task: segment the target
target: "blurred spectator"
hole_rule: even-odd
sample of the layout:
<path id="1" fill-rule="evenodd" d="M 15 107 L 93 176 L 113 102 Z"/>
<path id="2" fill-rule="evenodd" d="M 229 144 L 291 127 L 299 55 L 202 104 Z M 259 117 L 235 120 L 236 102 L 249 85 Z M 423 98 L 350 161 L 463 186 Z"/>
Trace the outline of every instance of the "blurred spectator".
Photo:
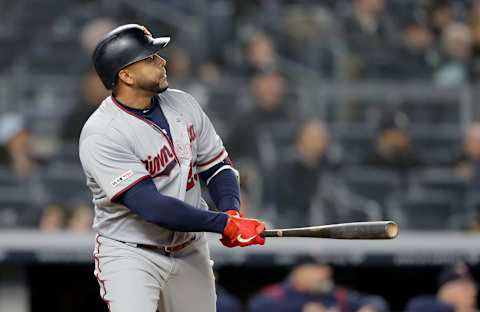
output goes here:
<path id="1" fill-rule="evenodd" d="M 472 42 L 470 30 L 462 23 L 455 22 L 448 25 L 442 34 L 442 51 L 445 58 L 442 65 L 438 68 L 434 74 L 434 81 L 438 84 L 444 86 L 458 86 L 466 83 L 469 78 L 469 62 L 472 52 Z"/>
<path id="2" fill-rule="evenodd" d="M 40 164 L 35 157 L 32 150 L 32 135 L 24 117 L 16 113 L 6 113 L 0 116 L 0 164 L 7 168 L 9 179 L 9 185 L 3 185 L 1 191 L 5 192 L 0 197 L 0 209 L 9 209 L 9 205 L 14 204 L 15 209 L 12 212 L 11 220 L 15 220 L 16 226 L 34 226 L 38 221 L 39 212 L 37 208 L 44 207 L 48 197 L 47 189 L 42 180 L 42 173 Z"/>
<path id="3" fill-rule="evenodd" d="M 253 217 L 252 204 L 249 191 L 247 190 L 249 189 L 242 185 L 240 187 L 240 212 L 246 216 Z M 241 184 L 245 184 L 243 183 L 241 182 Z M 243 180 L 243 175 L 242 178 Z"/>
<path id="4" fill-rule="evenodd" d="M 436 296 L 430 295 L 423 295 L 411 299 L 407 305 L 407 312 L 477 312 L 477 286 L 466 265 L 462 263 L 458 263 L 452 267 L 444 269 L 440 274 L 438 278 L 438 290 Z"/>
<path id="5" fill-rule="evenodd" d="M 425 7 L 427 22 L 436 39 L 440 40 L 443 35 L 444 31 L 455 19 L 455 8 L 453 0 L 426 0 L 425 3 Z"/>
<path id="6" fill-rule="evenodd" d="M 411 20 L 403 29 L 403 45 L 399 50 L 399 54 L 398 58 L 401 62 L 396 61 L 396 66 L 398 69 L 398 79 L 420 80 L 431 81 L 434 67 L 438 61 L 438 56 L 434 49 L 433 42 L 433 35 L 425 23 L 418 20 Z"/>
<path id="7" fill-rule="evenodd" d="M 392 69 L 395 60 L 393 58 L 393 49 L 400 45 L 397 30 L 391 19 L 385 11 L 384 0 L 352 0 L 352 14 L 346 18 L 343 24 L 345 35 L 345 42 L 348 46 L 350 55 L 347 76 L 352 79 L 365 78 L 381 78 L 388 77 Z"/>
<path id="8" fill-rule="evenodd" d="M 188 52 L 181 48 L 176 47 L 170 49 L 169 52 L 167 68 L 169 80 L 169 85 L 173 88 L 180 89 L 192 94 L 204 108 L 209 102 L 209 93 L 208 88 L 197 79 L 194 75 L 190 56 Z M 207 79 L 215 79 L 213 72 L 202 73 L 204 74 L 201 78 Z M 215 69 L 210 68 L 211 71 Z M 206 80 L 209 81 L 213 80 Z"/>
<path id="9" fill-rule="evenodd" d="M 243 158 L 254 159 L 258 160 L 260 156 L 259 139 L 262 135 L 262 131 L 268 131 L 268 126 L 275 123 L 287 122 L 292 120 L 286 110 L 285 95 L 286 85 L 282 75 L 274 71 L 257 73 L 250 81 L 250 90 L 254 106 L 250 109 L 238 117 L 233 125 L 231 132 L 226 145 L 233 159 Z"/>
<path id="10" fill-rule="evenodd" d="M 85 24 L 81 30 L 80 35 L 80 40 L 82 48 L 85 50 L 86 54 L 91 55 L 93 52 L 97 43 L 109 32 L 117 26 L 116 22 L 111 19 L 107 18 L 97 18 L 89 21 Z"/>
<path id="11" fill-rule="evenodd" d="M 91 71 L 86 73 L 83 78 L 82 95 L 70 114 L 66 119 L 63 125 L 61 132 L 62 140 L 66 142 L 77 141 L 79 138 L 83 125 L 89 117 L 98 107 L 101 103 L 109 94 L 108 90 L 106 90 L 98 76 L 94 71 Z"/>
<path id="12" fill-rule="evenodd" d="M 278 70 L 277 57 L 277 53 L 272 38 L 265 33 L 261 32 L 257 32 L 252 35 L 247 44 L 245 52 L 245 59 L 246 63 L 244 68 L 249 76 L 259 71 L 267 71 Z"/>
<path id="13" fill-rule="evenodd" d="M 31 138 L 31 134 L 27 127 L 26 120 L 20 114 L 14 113 L 7 113 L 0 116 L 0 164 L 3 164 L 11 168 L 18 179 L 23 180 L 27 180 L 34 172 L 36 165 L 32 152 Z"/>
<path id="14" fill-rule="evenodd" d="M 265 19 L 269 19 L 276 15 L 282 7 L 281 2 L 273 1 L 244 0 L 235 0 L 231 2 L 233 2 L 235 6 L 235 19 L 239 20 L 242 24 L 246 24 L 249 22 L 261 22 L 258 20 Z"/>
<path id="15" fill-rule="evenodd" d="M 309 225 L 345 222 L 354 220 L 359 221 L 365 221 L 369 219 L 372 212 L 369 205 L 370 201 L 352 192 L 338 175 L 341 159 L 334 149 L 330 148 L 328 128 L 318 119 L 310 119 L 301 124 L 296 136 L 294 149 L 284 161 L 277 164 L 271 177 L 264 182 L 266 193 L 264 203 L 272 202 L 276 210 L 276 216 L 273 223 L 279 227 L 295 227 Z"/>
<path id="16" fill-rule="evenodd" d="M 476 0 L 473 4 L 469 13 L 468 20 L 467 20 L 469 28 L 471 33 L 472 41 L 472 56 L 470 68 L 471 74 L 472 79 L 476 80 L 480 79 L 480 1 Z"/>
<path id="17" fill-rule="evenodd" d="M 234 58 L 230 55 L 226 57 L 226 60 L 232 64 L 226 70 L 235 76 L 244 79 L 249 79 L 253 77 L 259 72 L 271 72 L 275 71 L 280 72 L 284 75 L 290 74 L 289 65 L 284 62 L 279 56 L 278 50 L 274 42 L 274 38 L 269 33 L 256 29 L 246 28 L 241 36 L 241 40 L 244 44 L 242 48 L 234 50 L 237 53 L 229 53 L 234 55 Z"/>
<path id="18" fill-rule="evenodd" d="M 388 307 L 385 301 L 380 297 L 361 294 L 355 291 L 341 287 L 335 285 L 332 269 L 330 266 L 324 264 L 310 263 L 305 263 L 294 267 L 288 278 L 284 281 L 280 283 L 272 285 L 264 289 L 249 302 L 250 312 L 262 312 L 266 311 L 287 312 L 327 312 L 331 311 L 340 312 L 384 312 L 388 311 Z"/>
<path id="19" fill-rule="evenodd" d="M 480 166 L 480 122 L 473 122 L 468 128 L 465 135 L 464 139 L 461 153 L 456 162 L 455 167 L 456 174 L 469 180 L 471 180 L 474 176 L 476 166 Z M 480 183 L 477 188 L 480 190 Z"/>
<path id="20" fill-rule="evenodd" d="M 250 80 L 250 92 L 253 106 L 243 113 L 234 119 L 229 126 L 231 131 L 226 140 L 226 147 L 240 172 L 243 180 L 246 174 L 248 182 L 244 184 L 249 191 L 248 196 L 253 207 L 253 214 L 257 214 L 256 207 L 262 206 L 262 216 L 271 221 L 274 216 L 274 207 L 262 205 L 266 194 L 270 194 L 271 185 L 269 183 L 278 159 L 283 153 L 281 149 L 286 145 L 286 140 L 289 144 L 289 129 L 293 127 L 294 118 L 287 112 L 286 107 L 290 104 L 286 100 L 285 89 L 287 88 L 283 76 L 277 72 L 259 72 Z M 268 204 L 273 202 L 267 199 Z"/>
<path id="21" fill-rule="evenodd" d="M 403 173 L 407 173 L 407 171 L 421 165 L 421 163 L 411 145 L 410 138 L 408 132 L 408 120 L 405 114 L 401 113 L 396 113 L 390 116 L 387 116 L 382 120 L 378 130 L 374 149 L 367 157 L 365 163 L 367 165 L 388 169 L 398 170 Z"/>
<path id="22" fill-rule="evenodd" d="M 192 91 L 199 93 L 195 97 L 204 103 L 200 102 L 200 103 L 212 120 L 215 120 L 217 132 L 222 135 L 230 130 L 231 126 L 230 123 L 235 117 L 231 110 L 236 111 L 236 103 L 231 99 L 237 97 L 233 94 L 237 88 L 236 83 L 230 83 L 230 77 L 224 74 L 223 70 L 224 68 L 217 65 L 213 62 L 205 62 L 198 65 L 196 71 L 197 83 L 201 86 Z M 170 73 L 169 65 L 167 64 L 167 71 Z"/>
<path id="23" fill-rule="evenodd" d="M 221 82 L 221 73 L 219 68 L 213 63 L 208 62 L 206 63 L 200 64 L 198 67 L 198 78 L 209 87 L 214 87 L 218 86 Z"/>
<path id="24" fill-rule="evenodd" d="M 333 39 L 336 34 L 334 17 L 328 9 L 322 6 L 302 5 L 291 6 L 286 12 L 286 15 L 280 25 L 282 33 L 286 35 L 278 40 L 280 53 L 287 59 L 301 66 L 305 69 L 314 70 L 316 74 L 324 78 L 333 78 L 336 69 L 335 64 Z"/>
<path id="25" fill-rule="evenodd" d="M 64 230 L 66 214 L 65 209 L 61 204 L 50 204 L 44 211 L 40 218 L 39 227 L 40 231 L 51 232 L 55 232 Z"/>
<path id="26" fill-rule="evenodd" d="M 480 230 L 480 122 L 473 122 L 468 128 L 465 135 L 461 152 L 455 163 L 455 173 L 469 182 L 468 185 L 468 191 L 465 198 L 465 205 L 469 215 L 467 222 L 469 225 L 471 230 L 478 231 Z"/>
<path id="27" fill-rule="evenodd" d="M 291 158 L 284 163 L 279 163 L 276 169 L 276 177 L 267 183 L 272 184 L 271 191 L 275 201 L 278 215 L 278 220 L 275 222 L 277 226 L 299 226 L 309 224 L 311 219 L 310 210 L 312 202 L 318 191 L 321 175 L 326 173 L 330 169 L 326 153 L 329 142 L 329 136 L 328 131 L 321 121 L 315 119 L 309 120 L 302 124 L 296 138 L 294 152 Z"/>
<path id="28" fill-rule="evenodd" d="M 52 203 L 45 208 L 40 218 L 39 225 L 39 229 L 47 232 L 66 231 L 70 231 L 78 233 L 86 232 L 90 232 L 91 230 L 93 219 L 93 213 L 92 208 L 82 203 Z"/>
<path id="29" fill-rule="evenodd" d="M 95 18 L 88 21 L 83 26 L 80 31 L 79 38 L 81 49 L 82 56 L 77 60 L 83 63 L 83 67 L 86 72 L 92 70 L 91 56 L 97 43 L 109 32 L 115 28 L 117 24 L 113 19 L 101 17 L 102 18 Z"/>
<path id="30" fill-rule="evenodd" d="M 84 232 L 90 232 L 92 229 L 93 217 L 93 213 L 92 208 L 87 205 L 82 203 L 78 203 L 72 207 L 72 210 L 70 216 L 66 225 L 67 230 L 79 233 Z"/>
<path id="31" fill-rule="evenodd" d="M 235 165 L 239 168 L 240 182 L 240 210 L 246 217 L 258 218 L 262 217 L 264 221 L 268 222 L 273 219 L 273 213 L 272 207 L 269 207 L 263 204 L 262 200 L 264 195 L 264 191 L 261 182 L 261 178 L 262 172 L 259 172 L 255 166 L 250 166 L 247 162 L 247 164 L 240 162 L 240 166 Z"/>

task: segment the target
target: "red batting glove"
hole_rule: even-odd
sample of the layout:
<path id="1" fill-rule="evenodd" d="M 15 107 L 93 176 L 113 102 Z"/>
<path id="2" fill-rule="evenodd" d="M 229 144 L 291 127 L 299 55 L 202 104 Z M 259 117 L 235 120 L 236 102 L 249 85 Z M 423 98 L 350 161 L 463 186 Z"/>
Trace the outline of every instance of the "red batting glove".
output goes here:
<path id="1" fill-rule="evenodd" d="M 222 237 L 220 240 L 221 243 L 225 246 L 229 248 L 231 248 L 239 246 L 238 242 L 234 241 L 232 241 L 229 239 L 225 237 Z"/>
<path id="2" fill-rule="evenodd" d="M 231 248 L 238 246 L 238 244 L 231 242 L 230 241 L 228 238 L 223 237 L 220 240 L 224 246 Z M 235 210 L 228 210 L 224 212 L 230 216 L 239 217 L 243 217 L 243 216 L 239 211 Z M 228 225 L 228 220 L 227 223 Z"/>
<path id="3" fill-rule="evenodd" d="M 265 239 L 260 235 L 265 229 L 265 224 L 261 221 L 254 219 L 245 218 L 234 216 L 230 216 L 225 227 L 222 239 L 220 240 L 225 246 L 230 248 L 238 246 L 243 247 L 256 244 L 260 245 L 264 245 Z"/>

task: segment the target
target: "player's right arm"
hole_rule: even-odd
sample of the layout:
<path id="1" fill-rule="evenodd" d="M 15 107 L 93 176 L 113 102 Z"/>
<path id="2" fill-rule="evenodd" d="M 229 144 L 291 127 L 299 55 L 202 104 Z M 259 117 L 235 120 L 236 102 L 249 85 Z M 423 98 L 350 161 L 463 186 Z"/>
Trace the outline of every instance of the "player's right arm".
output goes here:
<path id="1" fill-rule="evenodd" d="M 137 184 L 132 187 L 116 200 L 124 205 L 136 213 L 143 219 L 149 222 L 154 223 L 170 230 L 184 232 L 193 232 L 204 231 L 222 234 L 227 223 L 228 219 L 228 214 L 198 209 L 184 202 L 173 197 L 164 195 L 157 191 L 156 187 L 151 179 L 147 179 Z"/>
<path id="2" fill-rule="evenodd" d="M 215 212 L 198 209 L 184 202 L 172 197 L 164 195 L 158 192 L 152 180 L 146 180 L 137 184 L 123 194 L 119 201 L 136 213 L 145 220 L 175 231 L 190 232 L 205 231 L 223 234 L 222 243 L 228 247 L 245 246 L 257 244 L 264 245 L 264 239 L 259 235 L 265 228 L 263 222 L 255 219 L 247 219 L 221 212 Z"/>

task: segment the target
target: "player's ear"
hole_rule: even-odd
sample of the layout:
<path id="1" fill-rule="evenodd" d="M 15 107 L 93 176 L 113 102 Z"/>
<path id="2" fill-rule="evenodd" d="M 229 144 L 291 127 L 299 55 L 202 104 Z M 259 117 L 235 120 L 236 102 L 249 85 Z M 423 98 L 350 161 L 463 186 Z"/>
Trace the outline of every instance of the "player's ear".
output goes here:
<path id="1" fill-rule="evenodd" d="M 126 84 L 130 86 L 134 84 L 134 79 L 132 75 L 128 70 L 129 69 L 123 69 L 119 71 L 118 76 L 119 81 L 121 81 Z"/>

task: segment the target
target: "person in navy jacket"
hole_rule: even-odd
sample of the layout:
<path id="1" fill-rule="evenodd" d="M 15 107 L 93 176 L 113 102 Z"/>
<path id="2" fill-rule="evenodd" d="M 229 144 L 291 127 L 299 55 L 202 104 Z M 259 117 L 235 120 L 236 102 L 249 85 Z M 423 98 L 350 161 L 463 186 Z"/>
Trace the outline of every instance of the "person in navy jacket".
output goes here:
<path id="1" fill-rule="evenodd" d="M 438 278 L 438 290 L 436 295 L 422 295 L 412 298 L 407 304 L 407 312 L 477 312 L 477 286 L 467 266 L 463 263 L 458 263 L 453 266 L 445 268 L 440 274 Z"/>
<path id="2" fill-rule="evenodd" d="M 264 289 L 257 295 L 253 297 L 249 304 L 249 312 L 256 312 L 273 311 L 280 312 L 388 312 L 388 306 L 384 299 L 378 296 L 367 295 L 335 285 L 333 279 L 333 275 L 331 267 L 325 264 L 309 263 L 304 263 L 295 267 L 287 279 L 280 283 L 269 286 Z"/>

